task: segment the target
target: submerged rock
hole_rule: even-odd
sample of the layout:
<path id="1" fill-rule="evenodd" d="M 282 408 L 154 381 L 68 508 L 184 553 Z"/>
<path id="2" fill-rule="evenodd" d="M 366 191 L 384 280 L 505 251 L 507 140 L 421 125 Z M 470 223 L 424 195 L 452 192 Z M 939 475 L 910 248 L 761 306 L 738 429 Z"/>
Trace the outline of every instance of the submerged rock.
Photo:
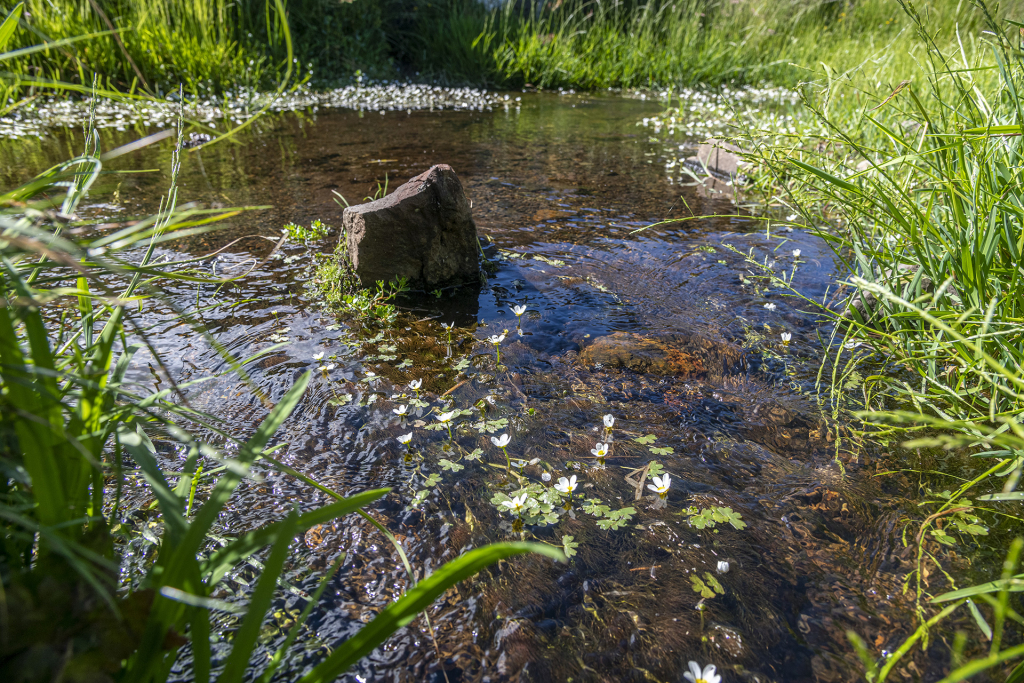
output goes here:
<path id="1" fill-rule="evenodd" d="M 712 173 L 733 178 L 739 177 L 746 163 L 742 157 L 745 151 L 740 148 L 717 139 L 712 138 L 699 146 L 696 157 L 690 157 L 686 161 L 699 165 Z"/>
<path id="2" fill-rule="evenodd" d="M 457 176 L 449 165 L 440 164 L 413 178 L 386 197 L 369 203 L 346 208 L 343 217 L 348 253 L 353 269 L 364 286 L 371 286 L 378 281 L 390 281 L 403 276 L 413 288 L 428 289 L 479 281 L 479 243 L 469 201 Z"/>
<path id="3" fill-rule="evenodd" d="M 617 332 L 597 339 L 581 351 L 580 357 L 587 365 L 599 365 L 611 368 L 626 368 L 636 372 L 680 376 L 688 378 L 703 378 L 709 376 L 725 376 L 741 371 L 744 366 L 744 357 L 741 348 L 725 342 L 718 342 L 693 335 L 673 334 L 656 337 L 645 337 L 636 333 Z"/>

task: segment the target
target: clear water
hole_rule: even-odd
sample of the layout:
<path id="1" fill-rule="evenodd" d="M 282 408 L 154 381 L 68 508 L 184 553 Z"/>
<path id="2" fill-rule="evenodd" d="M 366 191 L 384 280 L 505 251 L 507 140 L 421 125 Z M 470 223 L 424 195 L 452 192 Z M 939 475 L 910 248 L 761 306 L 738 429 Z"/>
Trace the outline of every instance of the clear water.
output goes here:
<path id="1" fill-rule="evenodd" d="M 394 489 L 370 513 L 400 538 L 419 576 L 471 547 L 524 537 L 559 545 L 566 534 L 575 537 L 578 553 L 567 566 L 531 556 L 506 561 L 454 590 L 430 609 L 435 636 L 417 619 L 344 680 L 433 681 L 679 681 L 689 660 L 716 664 L 726 681 L 853 681 L 860 668 L 844 634 L 851 627 L 879 649 L 899 643 L 911 627 L 911 612 L 900 595 L 898 520 L 903 492 L 872 477 L 874 469 L 843 454 L 845 474 L 811 400 L 819 353 L 817 319 L 794 299 L 741 284 L 745 253 L 795 274 L 794 285 L 810 297 L 823 296 L 836 266 L 825 243 L 803 233 L 767 234 L 762 224 L 741 217 L 727 196 L 682 186 L 664 164 L 679 155 L 635 124 L 659 109 L 654 103 L 618 98 L 536 94 L 506 112 L 361 113 L 334 110 L 267 118 L 239 142 L 185 154 L 179 198 L 209 206 L 270 206 L 232 217 L 224 230 L 177 242 L 178 256 L 220 253 L 197 266 L 207 273 L 242 275 L 228 286 L 170 287 L 167 301 L 193 314 L 226 349 L 242 359 L 283 339 L 284 346 L 247 367 L 249 385 L 231 373 L 187 391 L 189 404 L 223 419 L 226 430 L 244 438 L 302 372 L 315 371 L 306 396 L 279 435 L 283 461 L 344 495 L 382 486 Z M 482 288 L 406 298 L 398 326 L 381 330 L 325 312 L 306 287 L 314 252 L 332 250 L 336 236 L 313 245 L 288 244 L 272 254 L 283 223 L 342 222 L 333 190 L 355 203 L 386 179 L 392 188 L 436 163 L 451 164 L 471 197 L 480 234 L 492 240 L 495 270 Z M 284 591 L 264 629 L 263 648 L 272 651 L 324 571 L 343 552 L 347 557 L 278 679 L 294 680 L 399 594 L 409 580 L 391 545 L 367 523 L 354 516 L 312 530 L 295 545 Z M 603 530 L 578 504 L 551 525 L 518 532 L 490 498 L 519 489 L 504 472 L 504 456 L 465 416 L 450 448 L 446 432 L 424 430 L 441 407 L 469 408 L 488 397 L 486 420 L 506 419 L 512 459 L 538 460 L 521 471 L 529 483 L 576 473 L 583 496 L 637 511 L 623 529 Z M 132 377 L 156 389 L 226 371 L 227 363 L 166 304 L 151 303 L 140 317 L 167 370 L 140 352 Z M 106 170 L 157 169 L 152 173 L 104 175 L 82 213 L 113 224 L 150 213 L 167 184 L 167 143 L 119 158 Z M 283 475 L 264 471 L 262 481 L 245 482 L 221 519 L 223 535 L 237 534 L 279 518 L 294 506 L 309 510 L 327 502 L 324 495 Z M 663 351 L 700 356 L 705 372 L 653 374 L 588 362 L 582 348 L 616 331 L 652 341 Z M 0 147 L 7 183 L 77 152 L 81 137 L 72 133 Z M 647 489 L 639 501 L 625 476 L 656 458 L 673 476 L 665 503 Z M 748 527 L 697 530 L 680 511 L 689 507 L 731 507 Z M 393 413 L 408 380 L 423 378 L 425 407 L 403 422 Z M 616 417 L 612 455 L 601 469 L 590 454 L 607 413 Z M 243 566 L 216 596 L 242 600 L 257 571 Z M 480 447 L 485 455 L 459 472 L 443 471 L 437 462 Z M 701 601 L 691 576 L 716 575 L 725 594 Z M 131 568 L 145 563 L 154 550 L 143 539 L 128 548 Z M 442 477 L 421 506 L 407 507 L 432 472 Z M 137 521 L 150 497 L 141 483 L 128 496 Z M 408 461 L 394 437 L 411 431 L 419 458 Z M 509 329 L 498 366 L 486 337 Z M 672 223 L 635 233 L 652 222 L 709 213 L 720 217 Z M 518 335 L 509 305 L 524 302 L 530 307 Z M 109 131 L 105 148 L 137 136 Z M 216 618 L 222 637 L 234 626 L 234 616 Z M 456 322 L 451 345 L 439 323 Z M 190 676 L 187 655 L 178 675 Z"/>

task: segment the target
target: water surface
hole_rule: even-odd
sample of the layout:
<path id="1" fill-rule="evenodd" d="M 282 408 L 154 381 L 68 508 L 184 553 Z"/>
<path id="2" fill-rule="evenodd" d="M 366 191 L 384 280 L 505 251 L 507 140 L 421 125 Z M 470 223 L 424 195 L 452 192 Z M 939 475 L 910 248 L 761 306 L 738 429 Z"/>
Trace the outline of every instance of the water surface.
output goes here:
<path id="1" fill-rule="evenodd" d="M 166 370 L 140 351 L 132 377 L 153 389 L 226 371 L 228 365 L 174 310 L 190 311 L 228 351 L 243 358 L 281 341 L 282 347 L 247 366 L 251 385 L 230 373 L 187 392 L 189 404 L 224 419 L 227 431 L 245 438 L 295 379 L 311 369 L 315 378 L 295 413 L 278 435 L 283 461 L 342 494 L 392 487 L 371 513 L 401 540 L 418 577 L 472 547 L 521 537 L 555 544 L 573 535 L 578 552 L 568 565 L 530 557 L 502 562 L 432 606 L 433 637 L 420 618 L 345 677 L 361 681 L 680 681 L 688 660 L 717 664 L 726 681 L 852 681 L 861 669 L 844 636 L 852 628 L 876 647 L 893 649 L 910 630 L 911 614 L 900 595 L 898 520 L 903 499 L 896 484 L 873 479 L 874 465 L 836 450 L 814 399 L 818 322 L 808 305 L 754 283 L 746 258 L 772 263 L 809 297 L 823 296 L 836 268 L 826 244 L 798 231 L 780 234 L 738 214 L 725 185 L 716 192 L 684 184 L 671 149 L 635 124 L 660 109 L 656 103 L 608 96 L 529 94 L 496 111 L 300 112 L 262 121 L 250 136 L 183 156 L 179 198 L 209 206 L 270 206 L 231 217 L 225 230 L 178 242 L 179 255 L 212 255 L 199 266 L 209 274 L 246 274 L 225 286 L 169 287 L 166 301 L 145 308 L 146 336 L 164 356 Z M 485 284 L 476 289 L 409 297 L 396 328 L 376 328 L 325 312 L 307 287 L 315 254 L 331 252 L 336 236 L 313 245 L 277 244 L 283 223 L 342 222 L 338 194 L 355 204 L 386 181 L 390 190 L 435 163 L 450 163 L 464 183 L 493 265 Z M 327 567 L 342 553 L 349 554 L 278 679 L 294 680 L 410 585 L 405 570 L 389 543 L 362 519 L 351 517 L 312 530 L 295 544 L 284 591 L 265 627 L 257 660 L 273 650 Z M 582 497 L 636 512 L 622 528 L 604 530 L 579 502 L 550 525 L 517 529 L 491 498 L 518 490 L 490 436 L 511 433 L 510 456 L 526 461 L 521 481 L 550 486 L 559 476 L 577 475 Z M 168 181 L 169 142 L 118 158 L 106 170 L 153 169 L 150 173 L 104 175 L 81 212 L 113 225 L 152 212 Z M 262 470 L 263 479 L 244 483 L 222 517 L 220 534 L 231 536 L 328 500 L 290 477 Z M 614 332 L 652 342 L 678 361 L 674 374 L 639 372 L 594 361 L 584 349 Z M 0 148 L 8 183 L 78 151 L 81 136 L 71 133 Z M 640 498 L 626 476 L 656 459 L 674 479 L 665 502 L 644 488 Z M 731 507 L 747 526 L 698 530 L 681 511 L 690 508 Z M 450 446 L 445 431 L 426 431 L 438 411 L 470 408 Z M 612 454 L 601 469 L 589 452 L 603 435 L 604 414 L 616 416 Z M 243 565 L 216 596 L 242 600 L 257 571 Z M 412 396 L 405 383 L 424 378 L 423 406 L 403 422 L 392 411 Z M 142 538 L 129 549 L 132 569 L 152 557 L 153 547 Z M 725 593 L 701 599 L 694 577 L 707 584 L 706 572 L 715 577 Z M 141 483 L 129 497 L 136 524 L 150 495 Z M 486 338 L 507 330 L 499 367 Z M 394 437 L 411 431 L 416 455 L 409 459 Z M 527 303 L 520 335 L 509 305 Z M 634 232 L 652 222 L 718 214 Z M 136 137 L 111 130 L 105 148 Z M 222 614 L 216 619 L 223 638 L 236 623 Z M 464 465 L 460 472 L 442 471 L 441 458 Z M 167 467 L 173 470 L 183 454 L 167 450 Z M 456 322 L 450 345 L 440 322 Z M 188 658 L 183 656 L 178 675 L 189 678 Z"/>

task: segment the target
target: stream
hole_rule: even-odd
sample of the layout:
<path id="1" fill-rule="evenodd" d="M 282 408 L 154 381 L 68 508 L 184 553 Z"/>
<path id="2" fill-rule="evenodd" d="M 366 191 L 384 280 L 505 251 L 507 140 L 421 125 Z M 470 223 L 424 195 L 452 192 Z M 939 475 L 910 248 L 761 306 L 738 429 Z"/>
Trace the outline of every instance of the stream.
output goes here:
<path id="1" fill-rule="evenodd" d="M 282 461 L 343 495 L 386 486 L 393 490 L 368 511 L 400 540 L 418 578 L 469 549 L 502 540 L 536 540 L 576 551 L 567 565 L 534 555 L 509 559 L 451 590 L 428 611 L 434 632 L 418 618 L 344 677 L 345 681 L 682 681 L 689 660 L 716 665 L 724 681 L 848 681 L 863 670 L 845 635 L 851 628 L 875 648 L 893 650 L 913 629 L 912 603 L 902 594 L 901 515 L 914 488 L 901 478 L 874 478 L 881 463 L 835 448 L 815 396 L 823 339 L 830 334 L 809 305 L 759 281 L 749 260 L 773 264 L 804 295 L 820 301 L 836 278 L 837 264 L 824 241 L 797 230 L 783 233 L 742 215 L 724 182 L 697 187 L 674 162 L 685 140 L 659 141 L 637 122 L 660 111 L 660 103 L 611 95 L 524 93 L 489 111 L 302 111 L 263 118 L 235 141 L 182 154 L 179 201 L 217 207 L 267 206 L 230 217 L 223 230 L 180 240 L 162 258 L 215 254 L 197 266 L 205 275 L 242 276 L 224 285 L 171 284 L 136 317 L 166 365 L 139 351 L 130 377 L 151 390 L 215 375 L 185 392 L 190 405 L 223 419 L 226 431 L 245 439 L 299 376 L 314 372 L 307 394 L 275 439 Z M 380 326 L 327 312 L 309 287 L 317 254 L 332 252 L 338 233 L 318 242 L 277 245 L 284 223 L 341 225 L 336 192 L 355 205 L 386 181 L 389 191 L 438 162 L 452 165 L 465 186 L 490 265 L 481 287 L 403 297 L 395 327 Z M 411 585 L 390 542 L 355 515 L 312 529 L 294 544 L 280 595 L 264 627 L 257 662 L 272 654 L 328 567 L 344 552 L 346 558 L 275 680 L 295 680 Z M 112 160 L 79 212 L 105 229 L 155 211 L 167 186 L 171 139 Z M 220 519 L 220 533 L 229 537 L 328 502 L 327 496 L 292 478 L 257 467 L 258 479 L 244 481 Z M 9 185 L 81 151 L 80 131 L 0 145 L 4 182 Z M 527 484 L 548 492 L 557 479 L 574 475 L 580 484 L 569 510 L 549 504 L 543 523 L 520 525 L 500 502 Z M 279 345 L 246 366 L 249 384 L 174 309 L 187 311 L 237 359 Z M 141 535 L 125 547 L 125 582 L 155 557 L 155 545 Z M 242 564 L 213 597 L 243 601 L 259 570 Z M 138 476 L 119 515 L 143 524 L 152 495 Z M 636 478 L 652 460 L 673 478 L 664 501 Z M 215 651 L 227 652 L 240 616 L 217 612 Z M 141 136 L 130 129 L 103 131 L 103 150 Z M 166 468 L 180 467 L 185 454 L 158 440 Z M 459 409 L 453 443 L 434 416 Z M 514 475 L 490 437 L 508 433 Z M 598 441 L 612 444 L 603 467 L 590 452 Z M 507 332 L 498 366 L 489 336 Z M 642 352 L 665 361 L 646 365 L 629 361 Z M 190 679 L 187 651 L 173 675 Z M 699 510 L 727 509 L 727 517 L 700 517 Z M 528 306 L 519 328 L 510 306 Z M 422 378 L 418 402 L 407 383 Z M 396 438 L 412 432 L 409 452 Z"/>

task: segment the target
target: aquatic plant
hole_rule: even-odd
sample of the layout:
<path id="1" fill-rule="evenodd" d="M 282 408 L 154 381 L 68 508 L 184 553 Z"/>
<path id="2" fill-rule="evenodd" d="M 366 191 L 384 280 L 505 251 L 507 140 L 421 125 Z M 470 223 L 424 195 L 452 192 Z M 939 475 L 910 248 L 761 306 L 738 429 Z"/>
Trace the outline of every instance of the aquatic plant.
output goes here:
<path id="1" fill-rule="evenodd" d="M 418 400 L 420 397 L 420 389 L 422 386 L 423 379 L 417 379 L 409 382 L 408 387 L 414 391 Z"/>
<path id="2" fill-rule="evenodd" d="M 501 435 L 500 437 L 491 437 L 491 440 L 494 445 L 502 450 L 506 458 L 507 472 L 511 470 L 509 456 L 507 451 L 507 447 L 511 440 L 510 435 L 506 433 Z"/>
<path id="3" fill-rule="evenodd" d="M 788 345 L 792 339 L 792 333 L 788 332 L 783 332 L 779 334 L 783 343 Z"/>
<path id="4" fill-rule="evenodd" d="M 688 664 L 690 670 L 684 673 L 684 677 L 691 683 L 720 683 L 722 677 L 716 673 L 716 666 L 712 664 L 706 665 L 702 670 L 698 663 L 691 660 Z"/>
<path id="5" fill-rule="evenodd" d="M 494 345 L 496 353 L 496 362 L 500 367 L 500 344 L 506 337 L 507 330 L 499 335 L 490 335 L 488 339 L 489 342 Z"/>
<path id="6" fill-rule="evenodd" d="M 671 475 L 668 473 L 664 473 L 661 477 L 655 476 L 652 479 L 653 483 L 648 485 L 649 489 L 657 493 L 663 501 L 666 497 L 671 485 Z"/>
<path id="7" fill-rule="evenodd" d="M 722 574 L 730 572 L 730 563 L 727 561 L 718 560 L 716 568 L 717 573 Z"/>
<path id="8" fill-rule="evenodd" d="M 591 451 L 592 455 L 594 455 L 597 460 L 599 466 L 603 467 L 605 464 L 605 459 L 609 451 L 610 444 L 598 442 L 595 447 Z"/>
<path id="9" fill-rule="evenodd" d="M 554 486 L 557 491 L 567 496 L 571 502 L 573 494 L 578 485 L 576 475 L 571 475 L 571 478 L 560 477 L 558 481 Z"/>
<path id="10" fill-rule="evenodd" d="M 290 240 L 295 241 L 308 242 L 326 238 L 330 233 L 330 228 L 324 224 L 318 219 L 312 221 L 309 227 L 301 226 L 294 223 L 286 223 L 283 230 Z"/>

